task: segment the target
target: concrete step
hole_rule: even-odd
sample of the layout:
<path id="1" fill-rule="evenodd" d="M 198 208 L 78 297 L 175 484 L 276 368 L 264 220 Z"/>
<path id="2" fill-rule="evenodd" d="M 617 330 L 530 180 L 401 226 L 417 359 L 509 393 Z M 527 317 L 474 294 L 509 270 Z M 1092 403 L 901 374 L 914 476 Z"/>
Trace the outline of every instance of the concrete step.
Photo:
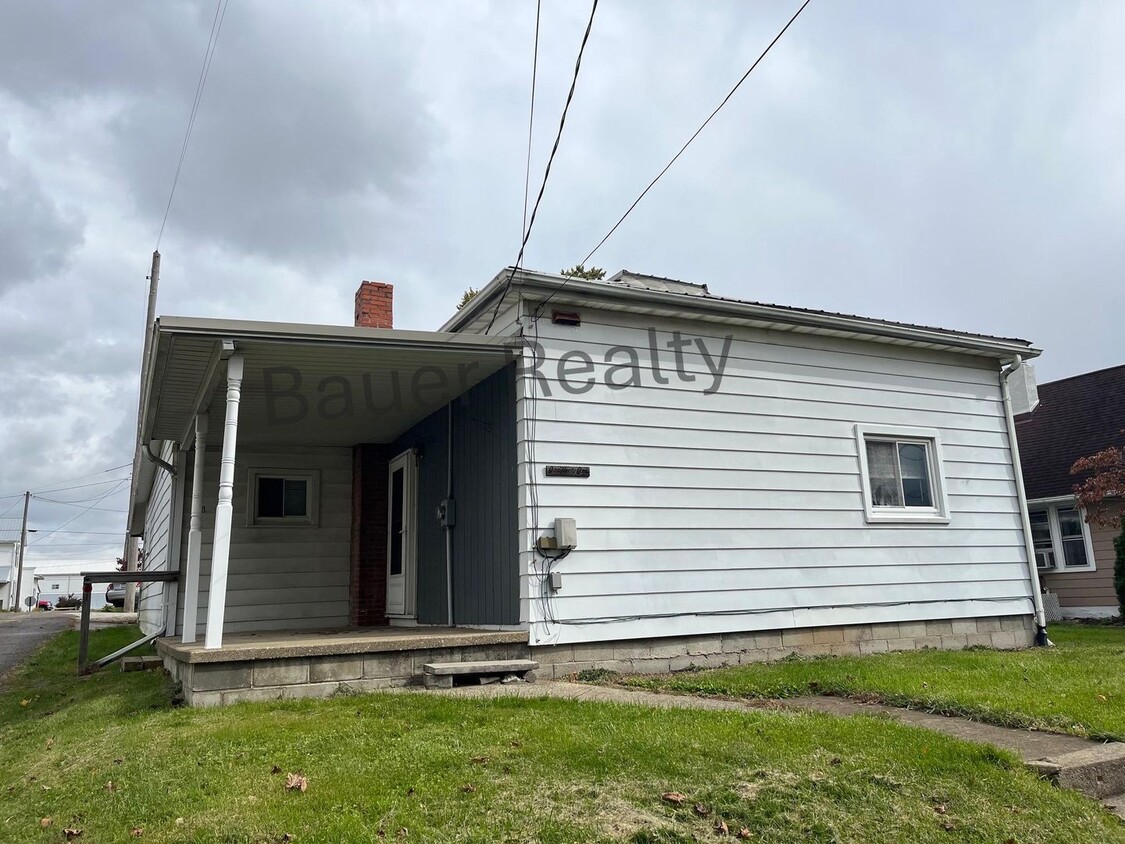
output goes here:
<path id="1" fill-rule="evenodd" d="M 521 659 L 501 660 L 462 662 L 430 663 L 422 665 L 424 685 L 428 688 L 453 688 L 455 678 L 479 678 L 481 682 L 511 676 L 520 678 L 539 667 L 534 660 Z"/>
<path id="2" fill-rule="evenodd" d="M 1073 789 L 1096 799 L 1104 799 L 1125 792 L 1125 743 L 1111 742 L 1029 763 L 1031 767 L 1060 787 Z"/>
<path id="3" fill-rule="evenodd" d="M 161 668 L 163 663 L 159 656 L 151 655 L 145 656 L 137 656 L 123 657 L 121 660 L 121 671 L 126 672 L 133 671 L 156 670 Z"/>

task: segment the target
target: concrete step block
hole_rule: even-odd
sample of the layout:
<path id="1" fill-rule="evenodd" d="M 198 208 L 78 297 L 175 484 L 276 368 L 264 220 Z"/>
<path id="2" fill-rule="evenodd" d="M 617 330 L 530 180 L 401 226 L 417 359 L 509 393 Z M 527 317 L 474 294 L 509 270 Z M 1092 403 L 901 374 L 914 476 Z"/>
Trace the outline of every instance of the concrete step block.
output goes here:
<path id="1" fill-rule="evenodd" d="M 444 676 L 490 674 L 518 674 L 533 670 L 539 667 L 537 661 L 522 659 L 506 660 L 432 663 L 423 664 L 422 668 L 424 675 Z"/>
<path id="2" fill-rule="evenodd" d="M 130 656 L 121 658 L 121 671 L 125 672 L 134 671 L 156 670 L 162 668 L 163 662 L 159 656 L 151 655 L 145 656 Z"/>
<path id="3" fill-rule="evenodd" d="M 1102 799 L 1125 792 L 1125 743 L 1111 742 L 1064 754 L 1031 763 L 1031 767 L 1058 786 L 1075 790 L 1095 799 Z"/>

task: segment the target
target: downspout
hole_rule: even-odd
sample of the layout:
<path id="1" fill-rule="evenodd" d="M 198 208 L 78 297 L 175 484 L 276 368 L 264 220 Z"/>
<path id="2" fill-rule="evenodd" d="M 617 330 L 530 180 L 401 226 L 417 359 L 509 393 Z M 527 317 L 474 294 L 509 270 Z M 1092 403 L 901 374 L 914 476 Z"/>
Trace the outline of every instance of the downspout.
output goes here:
<path id="1" fill-rule="evenodd" d="M 454 454 L 453 445 L 453 401 L 449 401 L 448 405 L 447 426 L 447 488 L 445 516 L 446 571 L 447 591 L 447 623 L 449 627 L 454 627 L 453 588 L 452 576 L 453 572 L 453 557 L 452 528 L 453 514 L 451 510 L 453 498 L 453 458 Z"/>
<path id="2" fill-rule="evenodd" d="M 147 459 L 166 471 L 174 478 L 178 475 L 175 467 L 157 456 L 151 450 L 151 444 L 146 442 L 143 447 L 142 452 Z"/>
<path id="3" fill-rule="evenodd" d="M 1028 507 L 1024 485 L 1018 442 L 1008 382 L 1009 377 L 1023 365 L 1022 356 L 1016 355 L 1011 365 L 1003 369 L 1000 374 L 1000 380 L 1008 435 L 1014 471 L 1022 524 L 1035 613 L 1036 631 L 1035 646 L 1048 646 L 1052 644 L 1047 636 L 1045 616 L 1032 536 Z"/>

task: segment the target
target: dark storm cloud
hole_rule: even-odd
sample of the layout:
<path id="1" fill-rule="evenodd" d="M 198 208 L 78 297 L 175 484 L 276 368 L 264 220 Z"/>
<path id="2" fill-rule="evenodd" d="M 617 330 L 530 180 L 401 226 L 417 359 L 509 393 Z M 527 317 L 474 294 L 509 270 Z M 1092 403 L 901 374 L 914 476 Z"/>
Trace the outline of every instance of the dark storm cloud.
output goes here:
<path id="1" fill-rule="evenodd" d="M 0 295 L 8 287 L 59 271 L 73 252 L 82 242 L 83 222 L 79 213 L 65 211 L 45 192 L 29 169 L 12 154 L 9 134 L 0 130 Z"/>
<path id="2" fill-rule="evenodd" d="M 384 15 L 362 6 L 337 5 L 332 16 L 301 5 L 237 2 L 225 16 L 173 211 L 177 235 L 239 251 L 314 263 L 330 252 L 375 245 L 402 235 L 395 209 L 405 203 L 438 138 L 434 122 L 427 113 L 419 67 L 411 65 L 409 41 Z M 102 99 L 109 114 L 106 167 L 130 189 L 136 213 L 158 222 L 163 213 L 215 6 L 209 2 L 167 4 L 159 11 L 144 3 L 45 3 L 29 4 L 0 35 L 0 74 L 10 93 L 31 107 L 48 108 L 89 98 Z"/>

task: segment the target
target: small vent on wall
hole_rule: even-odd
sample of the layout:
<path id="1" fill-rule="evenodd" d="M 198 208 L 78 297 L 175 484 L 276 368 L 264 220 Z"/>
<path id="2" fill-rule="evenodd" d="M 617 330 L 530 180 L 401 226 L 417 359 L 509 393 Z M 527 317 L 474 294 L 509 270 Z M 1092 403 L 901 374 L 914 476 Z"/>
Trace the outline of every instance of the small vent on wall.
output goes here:
<path id="1" fill-rule="evenodd" d="M 552 323 L 560 325 L 577 326 L 581 326 L 581 317 L 579 313 L 575 312 L 556 311 L 552 311 Z"/>

